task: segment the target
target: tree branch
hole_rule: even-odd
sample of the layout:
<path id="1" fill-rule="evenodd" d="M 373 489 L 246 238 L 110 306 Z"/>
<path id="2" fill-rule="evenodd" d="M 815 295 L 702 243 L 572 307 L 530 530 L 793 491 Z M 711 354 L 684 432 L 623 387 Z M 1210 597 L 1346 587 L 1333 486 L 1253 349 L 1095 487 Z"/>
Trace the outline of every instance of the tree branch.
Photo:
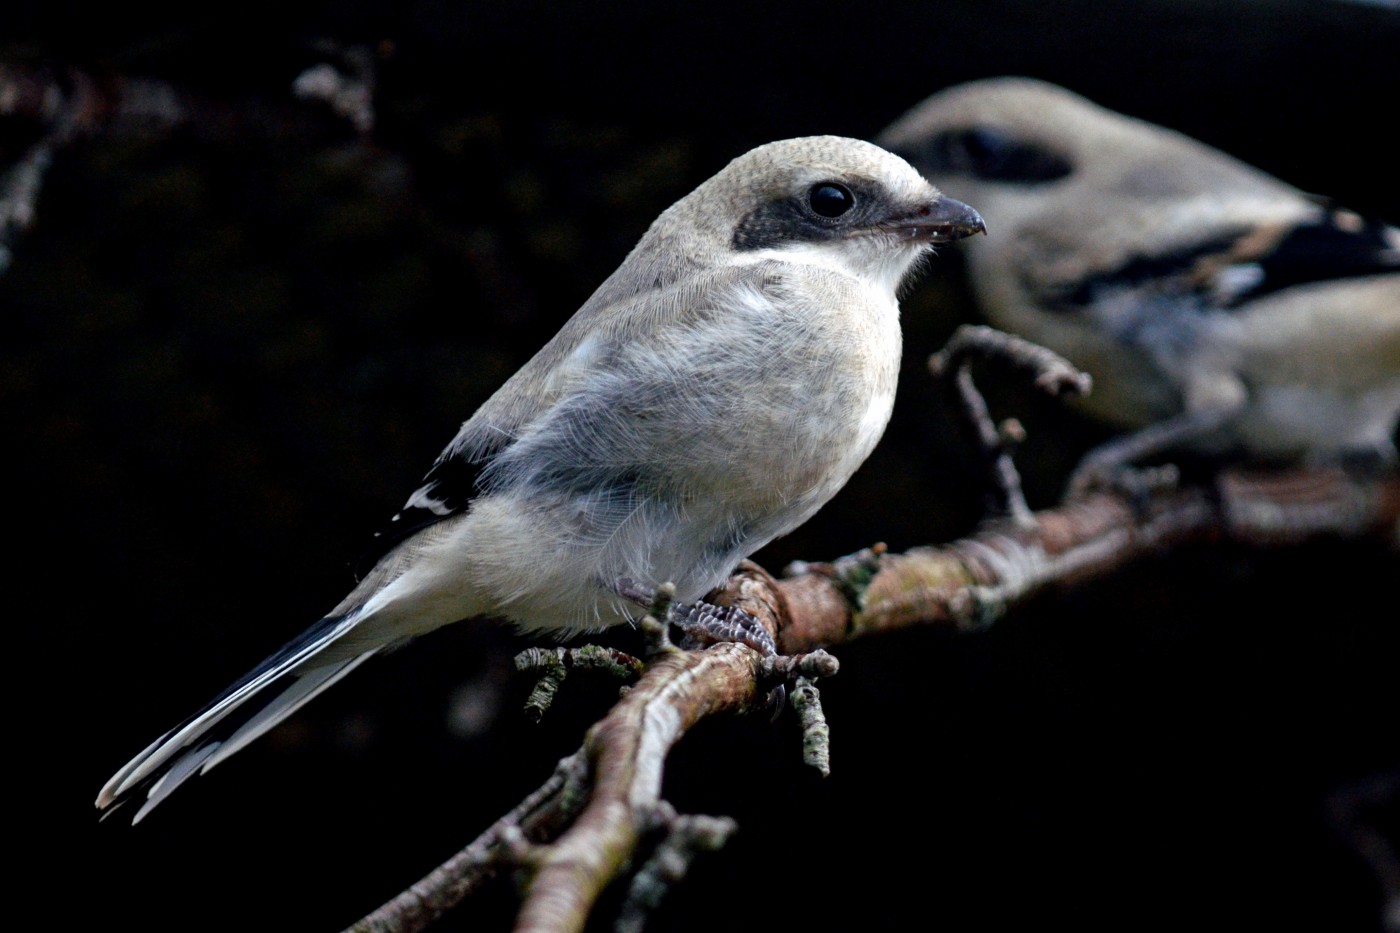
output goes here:
<path id="1" fill-rule="evenodd" d="M 999 518 L 954 544 L 888 555 L 880 545 L 828 563 L 794 564 L 780 580 L 748 561 L 713 598 L 721 604 L 738 605 L 776 628 L 780 649 L 789 656 L 876 633 L 931 624 L 968 632 L 985 627 L 1032 594 L 1049 587 L 1073 587 L 1099 579 L 1144 556 L 1194 544 L 1225 540 L 1265 548 L 1325 537 L 1378 537 L 1400 545 L 1400 474 L 1358 478 L 1330 468 L 1274 474 L 1225 473 L 1212 488 L 1162 489 L 1136 504 L 1118 492 L 1097 492 L 1035 514 L 1031 523 Z M 812 707 L 811 677 L 835 672 L 835 660 L 821 651 L 801 658 L 764 659 L 743 644 L 726 643 L 685 652 L 662 643 L 639 681 L 589 733 L 581 750 L 562 761 L 549 781 L 444 865 L 351 929 L 377 932 L 419 930 L 472 892 L 502 863 L 520 864 L 530 876 L 515 929 L 532 933 L 581 930 L 603 889 L 628 872 L 659 822 L 671 837 L 681 821 L 660 797 L 665 757 L 673 745 L 700 720 L 711 715 L 749 712 L 766 705 L 765 683 L 775 677 L 796 680 L 805 738 L 821 748 L 813 764 L 825 766 L 825 722 Z M 535 843 L 510 846 L 512 832 Z"/>

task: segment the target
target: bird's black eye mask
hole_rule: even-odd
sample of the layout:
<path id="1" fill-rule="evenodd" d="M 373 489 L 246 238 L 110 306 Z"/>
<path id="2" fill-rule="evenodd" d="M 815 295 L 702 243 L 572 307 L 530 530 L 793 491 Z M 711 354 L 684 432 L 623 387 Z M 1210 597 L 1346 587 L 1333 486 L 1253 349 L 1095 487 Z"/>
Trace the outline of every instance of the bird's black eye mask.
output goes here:
<path id="1" fill-rule="evenodd" d="M 779 247 L 791 243 L 828 241 L 842 238 L 854 229 L 873 224 L 890 210 L 889 198 L 880 187 L 860 179 L 834 178 L 817 181 L 796 193 L 768 201 L 745 216 L 736 227 L 732 242 L 733 248 L 740 251 Z"/>
<path id="2" fill-rule="evenodd" d="M 953 174 L 970 176 L 986 180 L 1031 184 L 1052 182 L 1068 176 L 1072 170 L 1071 162 L 1066 156 L 1045 145 L 1018 138 L 1006 131 L 989 127 L 966 127 L 947 130 L 932 136 L 914 151 L 896 151 L 930 177 Z"/>

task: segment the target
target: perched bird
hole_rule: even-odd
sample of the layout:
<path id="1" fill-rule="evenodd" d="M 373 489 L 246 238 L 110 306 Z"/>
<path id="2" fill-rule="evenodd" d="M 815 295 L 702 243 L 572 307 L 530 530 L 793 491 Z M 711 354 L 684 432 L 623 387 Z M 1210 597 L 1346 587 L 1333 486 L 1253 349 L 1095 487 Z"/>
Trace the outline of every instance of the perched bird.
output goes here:
<path id="1" fill-rule="evenodd" d="M 967 257 L 973 290 L 990 322 L 1058 352 L 1093 375 L 1094 389 L 1083 401 L 1092 413 L 1121 428 L 1137 429 L 1095 459 L 1105 464 L 1173 450 L 1275 463 L 1334 461 L 1359 455 L 1364 462 L 1394 462 L 1393 434 L 1400 409 L 1400 231 L 1303 193 L 1247 164 L 1171 130 L 1107 110 L 1060 87 L 1028 78 L 996 78 L 952 87 L 924 100 L 883 131 L 877 139 L 958 196 L 970 199 L 989 218 L 995 235 L 969 246 Z"/>
<path id="2" fill-rule="evenodd" d="M 802 524 L 839 490 L 876 445 L 891 414 L 901 347 L 896 291 L 919 259 L 935 245 L 985 230 L 976 210 L 944 196 L 907 163 L 869 143 L 835 136 L 771 142 L 741 156 L 659 216 L 621 265 L 546 345 L 467 420 L 378 540 L 376 560 L 341 604 L 190 718 L 158 739 L 110 778 L 95 803 L 101 809 L 145 797 L 133 820 L 139 820 L 188 777 L 222 762 L 378 652 L 460 619 L 495 616 L 528 631 L 578 632 L 628 622 L 669 581 L 680 604 L 696 604 L 757 548 Z"/>

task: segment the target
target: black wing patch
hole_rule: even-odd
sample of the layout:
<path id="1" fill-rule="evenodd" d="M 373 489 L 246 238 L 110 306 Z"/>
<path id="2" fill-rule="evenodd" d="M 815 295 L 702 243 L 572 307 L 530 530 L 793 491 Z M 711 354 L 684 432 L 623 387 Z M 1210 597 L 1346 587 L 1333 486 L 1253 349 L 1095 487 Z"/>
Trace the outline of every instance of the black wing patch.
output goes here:
<path id="1" fill-rule="evenodd" d="M 1133 290 L 1154 287 L 1163 292 L 1190 292 L 1189 273 L 1203 262 L 1226 254 L 1242 234 L 1242 230 L 1201 242 L 1188 249 L 1152 256 L 1135 255 L 1116 267 L 1065 285 L 1051 291 L 1049 306 L 1054 311 L 1073 312 L 1092 304 L 1104 293 L 1119 290 Z"/>
<path id="2" fill-rule="evenodd" d="M 382 530 L 376 533 L 370 545 L 355 564 L 356 579 L 361 579 L 392 549 L 415 533 L 450 516 L 463 512 L 478 492 L 478 482 L 486 465 L 483 461 L 471 460 L 457 453 L 449 453 L 439 459 L 425 476 L 422 484 Z"/>
<path id="3" fill-rule="evenodd" d="M 1400 271 L 1400 230 L 1345 210 L 1331 210 L 1321 222 L 1293 227 L 1268 253 L 1257 260 L 1262 275 L 1259 285 L 1231 301 L 1236 305 L 1271 292 L 1302 284 Z"/>
<path id="4" fill-rule="evenodd" d="M 1176 252 L 1152 256 L 1135 256 L 1116 267 L 1055 290 L 1049 297 L 1052 309 L 1070 313 L 1088 305 L 1110 290 L 1151 289 L 1161 294 L 1196 295 L 1201 308 L 1231 309 L 1292 286 L 1400 271 L 1400 230 L 1344 210 L 1333 210 L 1317 222 L 1293 226 L 1261 250 L 1252 253 L 1241 247 L 1253 239 L 1256 229 L 1234 231 Z"/>

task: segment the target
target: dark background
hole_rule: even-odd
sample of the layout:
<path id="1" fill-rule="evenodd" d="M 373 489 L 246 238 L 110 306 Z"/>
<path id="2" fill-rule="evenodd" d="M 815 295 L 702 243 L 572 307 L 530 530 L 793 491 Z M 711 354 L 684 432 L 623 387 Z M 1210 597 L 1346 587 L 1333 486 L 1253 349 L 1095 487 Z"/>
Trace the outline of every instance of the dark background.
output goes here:
<path id="1" fill-rule="evenodd" d="M 71 85 L 73 67 L 102 82 L 142 76 L 176 88 L 191 109 L 181 126 L 116 124 L 58 151 L 30 228 L 0 280 L 0 389 L 13 527 L 9 548 L 12 710 L 9 763 L 19 898 L 60 927 L 82 919 L 135 929 L 339 929 L 418 878 L 539 784 L 611 702 L 608 687 L 574 678 L 542 727 L 516 713 L 527 689 L 509 665 L 526 640 L 487 626 L 458 625 L 361 669 L 285 726 L 178 793 L 136 829 L 89 808 L 102 782 L 133 754 L 339 600 L 360 547 L 411 490 L 461 420 L 544 341 L 619 262 L 653 217 L 737 154 L 771 139 L 822 132 L 868 137 L 927 94 L 960 80 L 1016 72 L 1060 82 L 1109 106 L 1177 128 L 1360 210 L 1400 219 L 1393 139 L 1400 88 L 1400 9 L 1390 2 L 955 2 L 916 4 L 365 3 L 211 6 L 169 14 L 121 5 L 8 12 L 0 60 Z M 917 927 L 945 929 L 1379 929 L 1380 889 L 1327 814 L 1356 782 L 1396 772 L 1396 553 L 1380 543 L 1328 542 L 1267 553 L 1208 547 L 1162 558 L 1074 594 L 1046 594 L 979 637 L 910 632 L 841 648 L 842 673 L 824 687 L 835 773 L 824 781 L 801 767 L 795 725 L 755 718 L 704 723 L 669 759 L 666 795 L 683 811 L 734 815 L 742 829 L 725 852 L 705 858 L 656 918 L 655 929 Z M 905 303 L 907 358 L 897 413 L 880 451 L 810 525 L 758 555 L 775 572 L 792 558 L 831 558 L 882 539 L 896 550 L 966 534 L 980 515 L 980 485 L 960 456 L 922 362 L 961 321 L 970 320 L 955 250 L 946 250 Z M 1053 503 L 1065 470 L 1100 431 L 1010 387 L 994 400 L 1031 430 L 1024 461 L 1033 506 Z M 369 139 L 289 90 L 300 70 L 361 47 L 376 60 L 378 122 Z M 504 884 L 439 927 L 505 929 L 512 901 Z M 0 153 L 7 168 L 35 138 L 34 122 L 0 115 Z M 1396 798 L 1366 811 L 1395 838 Z"/>

